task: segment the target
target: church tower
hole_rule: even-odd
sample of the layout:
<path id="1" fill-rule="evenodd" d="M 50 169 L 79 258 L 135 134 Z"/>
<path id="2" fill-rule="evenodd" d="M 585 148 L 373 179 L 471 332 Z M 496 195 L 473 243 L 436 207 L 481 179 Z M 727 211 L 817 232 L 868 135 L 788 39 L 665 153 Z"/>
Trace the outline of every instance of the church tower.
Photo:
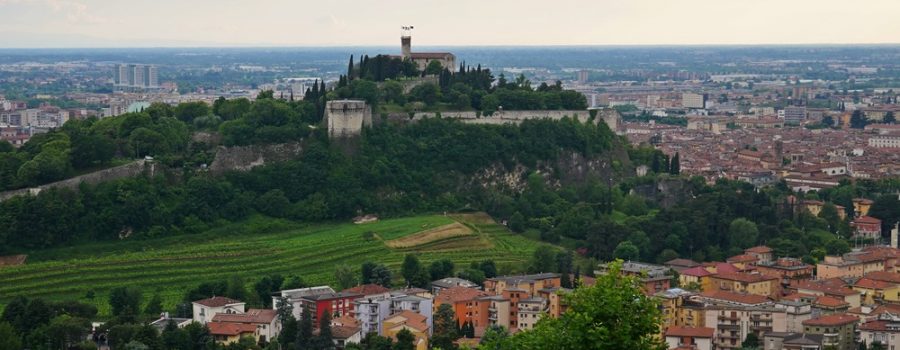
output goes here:
<path id="1" fill-rule="evenodd" d="M 401 43 L 401 56 L 405 59 L 411 59 L 411 30 L 415 27 L 411 26 L 402 26 Z"/>

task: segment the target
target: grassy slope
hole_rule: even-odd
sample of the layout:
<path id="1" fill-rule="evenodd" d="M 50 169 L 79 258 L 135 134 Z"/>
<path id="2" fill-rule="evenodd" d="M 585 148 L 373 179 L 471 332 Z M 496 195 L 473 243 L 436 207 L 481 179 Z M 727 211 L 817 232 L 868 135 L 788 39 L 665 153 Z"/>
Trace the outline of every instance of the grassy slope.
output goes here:
<path id="1" fill-rule="evenodd" d="M 142 287 L 145 302 L 157 290 L 163 298 L 165 308 L 172 308 L 183 296 L 186 290 L 206 281 L 223 280 L 235 274 L 245 278 L 249 290 L 257 278 L 267 274 L 299 275 L 312 284 L 333 283 L 333 269 L 338 264 L 349 264 L 358 270 L 362 262 L 369 260 L 384 263 L 396 271 L 407 252 L 422 252 L 420 258 L 424 263 L 443 258 L 450 258 L 459 266 L 489 258 L 494 259 L 503 270 L 516 270 L 521 268 L 539 243 L 513 234 L 482 215 L 473 214 L 448 217 L 435 215 L 386 220 L 363 225 L 345 224 L 302 225 L 285 221 L 257 218 L 197 235 L 137 241 L 102 243 L 50 250 L 33 255 L 25 266 L 0 270 L 0 305 L 19 295 L 52 299 L 73 299 L 96 304 L 103 315 L 108 314 L 107 295 L 109 289 L 125 285 Z M 382 242 L 454 222 L 454 219 L 472 227 L 477 235 L 435 242 L 413 249 L 390 249 Z M 361 237 L 364 231 L 374 231 L 381 240 L 367 241 Z M 90 289 L 97 294 L 92 301 L 84 297 Z"/>

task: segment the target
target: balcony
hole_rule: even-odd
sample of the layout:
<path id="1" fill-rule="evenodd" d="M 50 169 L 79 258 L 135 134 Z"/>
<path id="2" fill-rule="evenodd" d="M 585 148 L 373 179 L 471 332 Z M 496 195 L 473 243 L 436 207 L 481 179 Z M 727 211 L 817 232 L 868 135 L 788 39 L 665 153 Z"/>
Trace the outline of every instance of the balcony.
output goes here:
<path id="1" fill-rule="evenodd" d="M 733 316 L 719 315 L 718 318 L 720 320 L 736 321 L 740 320 L 740 317 L 738 316 Z"/>
<path id="2" fill-rule="evenodd" d="M 721 329 L 726 329 L 733 330 L 740 329 L 740 325 L 738 324 L 718 324 L 717 327 Z"/>

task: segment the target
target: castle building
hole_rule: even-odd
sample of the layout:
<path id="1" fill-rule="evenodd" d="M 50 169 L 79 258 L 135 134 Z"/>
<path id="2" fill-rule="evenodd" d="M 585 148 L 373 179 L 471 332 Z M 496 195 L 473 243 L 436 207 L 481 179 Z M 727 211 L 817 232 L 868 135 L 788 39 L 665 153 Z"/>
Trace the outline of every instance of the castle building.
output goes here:
<path id="1" fill-rule="evenodd" d="M 424 70 L 433 61 L 437 61 L 445 68 L 449 68 L 452 72 L 456 67 L 456 57 L 454 54 L 447 52 L 412 52 L 411 43 L 412 38 L 411 37 L 410 31 L 413 27 L 403 27 L 404 32 L 401 36 L 401 58 L 405 60 L 408 59 L 417 64 L 417 66 L 420 71 Z"/>

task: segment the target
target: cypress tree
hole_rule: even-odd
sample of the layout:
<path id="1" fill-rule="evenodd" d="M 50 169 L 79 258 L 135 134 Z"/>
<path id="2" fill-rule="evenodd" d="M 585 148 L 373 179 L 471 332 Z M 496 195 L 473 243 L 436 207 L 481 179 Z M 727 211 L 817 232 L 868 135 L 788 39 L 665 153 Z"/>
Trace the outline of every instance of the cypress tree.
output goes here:
<path id="1" fill-rule="evenodd" d="M 677 151 L 675 155 L 672 159 L 671 164 L 670 173 L 674 175 L 679 175 L 680 173 L 680 155 Z"/>
<path id="2" fill-rule="evenodd" d="M 310 349 L 313 342 L 313 323 L 310 310 L 304 306 L 302 312 L 300 321 L 298 325 L 297 337 L 295 343 L 295 348 L 299 350 Z"/>
<path id="3" fill-rule="evenodd" d="M 347 78 L 348 80 L 352 80 L 353 76 L 354 66 L 354 57 L 355 56 L 351 55 L 348 66 L 347 74 Z"/>

